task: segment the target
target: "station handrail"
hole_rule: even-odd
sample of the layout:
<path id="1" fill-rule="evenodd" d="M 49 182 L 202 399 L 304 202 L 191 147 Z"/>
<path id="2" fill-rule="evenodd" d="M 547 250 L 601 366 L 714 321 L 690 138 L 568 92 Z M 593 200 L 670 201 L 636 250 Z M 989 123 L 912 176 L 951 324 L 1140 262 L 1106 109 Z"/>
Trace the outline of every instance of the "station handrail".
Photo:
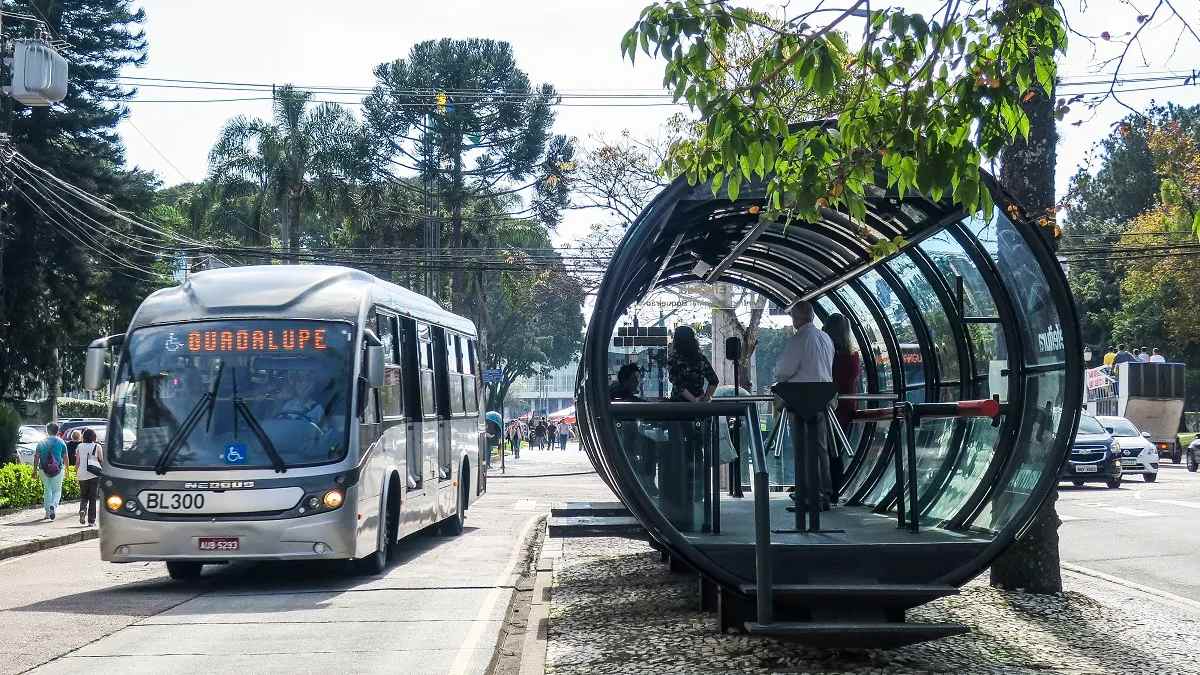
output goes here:
<path id="1" fill-rule="evenodd" d="M 769 479 L 766 460 L 766 453 L 759 427 L 757 406 L 746 403 L 746 413 L 750 421 L 750 433 L 755 469 L 752 488 L 755 531 L 755 562 L 757 593 L 757 619 L 760 624 L 769 624 L 773 622 L 773 580 L 770 555 L 770 540 L 771 532 L 769 502 Z"/>

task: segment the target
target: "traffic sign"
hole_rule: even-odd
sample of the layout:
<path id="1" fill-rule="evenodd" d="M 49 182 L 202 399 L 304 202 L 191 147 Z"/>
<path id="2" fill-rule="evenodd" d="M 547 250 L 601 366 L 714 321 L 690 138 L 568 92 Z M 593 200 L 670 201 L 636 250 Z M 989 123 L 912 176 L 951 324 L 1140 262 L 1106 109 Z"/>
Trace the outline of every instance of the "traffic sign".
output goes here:
<path id="1" fill-rule="evenodd" d="M 483 379 L 484 383 L 498 383 L 502 380 L 503 374 L 503 369 L 485 369 L 483 372 Z"/>

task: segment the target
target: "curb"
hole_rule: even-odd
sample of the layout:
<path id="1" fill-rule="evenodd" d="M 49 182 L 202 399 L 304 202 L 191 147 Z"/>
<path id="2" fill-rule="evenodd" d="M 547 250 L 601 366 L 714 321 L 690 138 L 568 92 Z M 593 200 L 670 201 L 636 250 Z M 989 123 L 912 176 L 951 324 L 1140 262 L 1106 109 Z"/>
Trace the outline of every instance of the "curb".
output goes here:
<path id="1" fill-rule="evenodd" d="M 1102 580 L 1112 584 L 1136 591 L 1176 605 L 1181 605 L 1195 611 L 1200 611 L 1200 602 L 1162 590 L 1134 582 L 1099 571 L 1072 563 L 1060 563 L 1062 569 L 1083 576 Z"/>
<path id="2" fill-rule="evenodd" d="M 0 560 L 25 555 L 43 550 L 95 539 L 98 537 L 98 529 L 94 527 L 65 534 L 36 540 L 0 548 Z"/>

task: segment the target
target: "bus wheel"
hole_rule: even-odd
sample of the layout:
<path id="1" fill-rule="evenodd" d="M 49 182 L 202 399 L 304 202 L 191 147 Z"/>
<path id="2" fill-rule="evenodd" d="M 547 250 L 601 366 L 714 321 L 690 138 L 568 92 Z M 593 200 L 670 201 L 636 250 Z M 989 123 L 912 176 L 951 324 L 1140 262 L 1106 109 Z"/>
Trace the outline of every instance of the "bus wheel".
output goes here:
<path id="1" fill-rule="evenodd" d="M 465 519 L 465 514 L 464 505 L 466 501 L 466 483 L 460 475 L 459 487 L 455 514 L 442 522 L 441 529 L 441 533 L 446 536 L 456 536 L 461 535 L 464 529 Z"/>
<path id="2" fill-rule="evenodd" d="M 181 581 L 193 580 L 198 579 L 201 575 L 202 567 L 202 563 L 185 561 L 167 561 L 166 566 L 170 578 Z"/>
<path id="3" fill-rule="evenodd" d="M 376 551 L 365 557 L 355 560 L 356 571 L 361 575 L 374 576 L 384 573 L 391 548 L 391 538 L 388 534 L 391 516 L 390 509 L 384 507 L 380 516 L 380 528 L 382 532 L 382 543 Z"/>

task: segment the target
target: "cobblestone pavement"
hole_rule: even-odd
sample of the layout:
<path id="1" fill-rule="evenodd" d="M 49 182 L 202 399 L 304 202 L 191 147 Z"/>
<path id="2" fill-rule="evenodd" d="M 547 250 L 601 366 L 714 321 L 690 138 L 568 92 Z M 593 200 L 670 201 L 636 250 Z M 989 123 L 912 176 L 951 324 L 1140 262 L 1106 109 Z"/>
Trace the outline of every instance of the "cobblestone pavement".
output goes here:
<path id="1" fill-rule="evenodd" d="M 972 629 L 969 634 L 893 650 L 825 651 L 761 638 L 718 634 L 715 615 L 698 612 L 695 577 L 671 574 L 645 542 L 620 539 L 567 539 L 554 575 L 546 672 L 561 675 L 612 673 L 968 673 L 977 674 L 1074 673 L 1200 673 L 1200 610 L 1166 602 L 1081 575 L 1065 574 L 1066 592 L 1056 597 L 997 591 L 986 585 L 986 576 L 967 585 L 960 595 L 938 600 L 910 612 L 912 621 L 963 623 Z"/>

